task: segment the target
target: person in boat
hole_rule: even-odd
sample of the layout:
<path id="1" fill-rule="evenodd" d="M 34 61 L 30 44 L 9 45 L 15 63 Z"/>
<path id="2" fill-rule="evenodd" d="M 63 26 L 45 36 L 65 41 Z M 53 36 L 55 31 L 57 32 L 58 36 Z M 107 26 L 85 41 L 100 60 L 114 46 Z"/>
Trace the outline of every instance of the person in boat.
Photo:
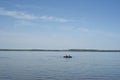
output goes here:
<path id="1" fill-rule="evenodd" d="M 64 58 L 71 58 L 73 57 L 69 55 L 65 55 L 67 56 L 64 56 Z"/>

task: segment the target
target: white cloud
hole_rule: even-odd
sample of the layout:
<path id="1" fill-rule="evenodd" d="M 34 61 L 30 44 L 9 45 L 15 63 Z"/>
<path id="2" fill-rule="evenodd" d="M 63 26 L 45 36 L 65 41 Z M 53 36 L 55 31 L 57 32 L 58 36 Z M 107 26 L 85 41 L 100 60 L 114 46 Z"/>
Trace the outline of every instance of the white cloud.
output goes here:
<path id="1" fill-rule="evenodd" d="M 80 32 L 85 33 L 92 31 L 91 30 L 87 28 L 82 27 L 70 26 L 61 27 L 63 28 L 63 29 L 67 31 L 72 31 L 79 32 L 82 33 Z"/>
<path id="2" fill-rule="evenodd" d="M 42 16 L 38 18 L 41 18 L 39 19 L 46 20 L 59 22 L 66 22 L 71 21 L 63 18 L 59 18 L 51 16 Z"/>
<path id="3" fill-rule="evenodd" d="M 17 19 L 30 20 L 40 20 L 38 19 L 43 20 L 51 21 L 58 22 L 67 22 L 72 21 L 67 19 L 62 18 L 58 18 L 53 16 L 37 16 L 33 15 L 23 12 L 12 10 L 7 10 L 3 8 L 0 8 L 0 15 L 12 17 Z"/>
<path id="4" fill-rule="evenodd" d="M 17 11 L 13 11 L 7 10 L 3 8 L 0 8 L 0 15 L 8 16 L 13 17 L 19 19 L 23 19 L 30 20 L 37 19 L 37 17 L 33 15 L 28 14 L 24 12 Z"/>

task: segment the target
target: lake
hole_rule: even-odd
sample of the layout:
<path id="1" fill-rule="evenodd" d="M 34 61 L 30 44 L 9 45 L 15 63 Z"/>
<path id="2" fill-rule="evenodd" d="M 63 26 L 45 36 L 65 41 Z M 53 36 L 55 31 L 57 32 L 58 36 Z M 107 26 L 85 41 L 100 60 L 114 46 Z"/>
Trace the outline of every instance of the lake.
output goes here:
<path id="1" fill-rule="evenodd" d="M 0 80 L 120 80 L 120 52 L 115 52 L 117 53 L 111 52 L 37 52 L 23 51 L 19 52 L 15 51 L 0 51 Z M 67 59 L 63 58 L 64 55 L 68 54 L 69 54 L 73 56 L 73 58 Z"/>

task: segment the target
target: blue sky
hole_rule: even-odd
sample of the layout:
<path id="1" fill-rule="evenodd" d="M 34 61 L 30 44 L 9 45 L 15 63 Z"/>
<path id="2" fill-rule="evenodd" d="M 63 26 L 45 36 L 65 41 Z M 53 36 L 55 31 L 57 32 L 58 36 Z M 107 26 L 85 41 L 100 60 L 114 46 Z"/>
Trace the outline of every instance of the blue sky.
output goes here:
<path id="1" fill-rule="evenodd" d="M 82 49 L 120 49 L 120 4 L 120 0 L 0 0 L 0 48 L 27 48 L 53 49 L 69 49 L 73 48 Z"/>

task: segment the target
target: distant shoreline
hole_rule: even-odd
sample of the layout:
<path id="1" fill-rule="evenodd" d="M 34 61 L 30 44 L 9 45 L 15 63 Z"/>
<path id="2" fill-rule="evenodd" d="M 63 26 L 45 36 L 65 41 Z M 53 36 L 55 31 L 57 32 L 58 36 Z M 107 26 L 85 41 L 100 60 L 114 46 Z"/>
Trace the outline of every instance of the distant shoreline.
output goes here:
<path id="1" fill-rule="evenodd" d="M 104 50 L 90 49 L 70 49 L 58 50 L 54 49 L 56 50 L 46 49 L 0 49 L 0 51 L 42 51 L 55 52 L 120 52 L 120 50 Z"/>

